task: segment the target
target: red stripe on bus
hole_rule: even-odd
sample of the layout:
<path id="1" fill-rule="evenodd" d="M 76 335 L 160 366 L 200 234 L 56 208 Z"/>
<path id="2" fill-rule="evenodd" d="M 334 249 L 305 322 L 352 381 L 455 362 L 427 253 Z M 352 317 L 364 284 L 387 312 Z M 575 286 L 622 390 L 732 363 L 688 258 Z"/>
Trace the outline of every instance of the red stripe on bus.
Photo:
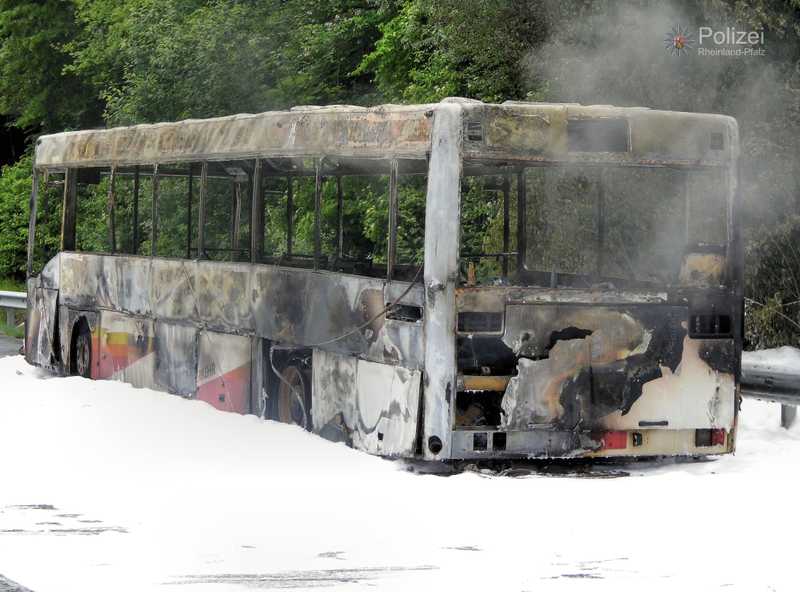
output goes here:
<path id="1" fill-rule="evenodd" d="M 245 414 L 249 411 L 250 379 L 250 364 L 248 363 L 216 377 L 201 385 L 197 389 L 196 398 L 204 401 L 221 410 Z"/>
<path id="2" fill-rule="evenodd" d="M 148 341 L 146 349 L 133 344 L 134 338 L 131 334 L 125 334 L 129 337 L 125 343 L 107 343 L 101 346 L 97 364 L 94 365 L 97 373 L 91 377 L 105 379 L 110 378 L 116 373 L 124 370 L 144 357 L 152 352 L 152 341 Z M 102 341 L 93 339 L 93 356 L 95 356 L 97 351 L 97 343 Z M 118 332 L 114 336 L 119 336 Z"/>

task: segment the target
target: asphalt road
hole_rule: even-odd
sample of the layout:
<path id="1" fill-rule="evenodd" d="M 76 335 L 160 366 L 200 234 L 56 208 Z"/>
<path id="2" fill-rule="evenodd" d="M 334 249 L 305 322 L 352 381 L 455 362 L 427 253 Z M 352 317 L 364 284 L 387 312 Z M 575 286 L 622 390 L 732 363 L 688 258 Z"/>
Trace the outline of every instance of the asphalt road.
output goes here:
<path id="1" fill-rule="evenodd" d="M 17 355 L 22 344 L 22 340 L 18 339 L 2 334 L 0 334 L 0 358 L 11 355 Z M 4 591 L 2 587 L 0 587 L 0 592 Z"/>

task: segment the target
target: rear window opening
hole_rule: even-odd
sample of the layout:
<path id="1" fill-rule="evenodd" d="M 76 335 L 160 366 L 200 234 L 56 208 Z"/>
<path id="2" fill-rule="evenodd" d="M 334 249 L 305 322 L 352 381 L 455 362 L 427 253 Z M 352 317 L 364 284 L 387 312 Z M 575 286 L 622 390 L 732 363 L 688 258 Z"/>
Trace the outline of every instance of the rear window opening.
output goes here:
<path id="1" fill-rule="evenodd" d="M 729 180 L 724 170 L 662 167 L 629 167 L 609 165 L 537 165 L 510 172 L 508 167 L 480 166 L 467 162 L 462 186 L 461 213 L 460 281 L 464 286 L 512 285 L 533 285 L 555 288 L 653 289 L 678 284 L 684 259 L 699 244 L 724 248 L 728 241 L 727 223 Z"/>

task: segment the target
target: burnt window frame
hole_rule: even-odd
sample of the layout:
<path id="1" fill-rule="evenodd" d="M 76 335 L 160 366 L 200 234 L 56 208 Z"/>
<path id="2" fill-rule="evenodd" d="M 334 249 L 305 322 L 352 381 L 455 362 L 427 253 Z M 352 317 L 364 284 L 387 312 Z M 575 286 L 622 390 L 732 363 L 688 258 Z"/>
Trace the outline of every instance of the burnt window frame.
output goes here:
<path id="1" fill-rule="evenodd" d="M 258 182 L 253 185 L 254 197 L 252 201 L 253 212 L 251 219 L 260 220 L 258 231 L 250 237 L 261 246 L 254 246 L 251 262 L 327 271 L 389 280 L 406 281 L 416 275 L 407 264 L 398 262 L 397 251 L 398 242 L 399 200 L 398 190 L 402 176 L 406 174 L 427 175 L 427 161 L 420 159 L 406 159 L 395 157 L 365 158 L 325 155 L 319 156 L 259 158 L 257 168 L 259 172 Z M 341 182 L 348 177 L 387 177 L 387 226 L 386 263 L 373 264 L 370 259 L 351 259 L 345 254 L 344 205 L 347 198 Z M 295 191 L 297 179 L 314 177 L 312 253 L 299 253 L 294 250 L 297 207 Z M 283 250 L 266 254 L 264 246 L 268 241 L 269 224 L 265 222 L 267 207 L 276 208 L 267 198 L 267 194 L 280 194 L 277 190 L 265 188 L 265 180 L 285 178 L 285 197 Z M 331 253 L 324 253 L 323 210 L 327 183 L 335 183 L 336 216 Z M 424 233 L 420 252 L 424 255 Z"/>
<path id="2" fill-rule="evenodd" d="M 495 176 L 506 175 L 515 179 L 516 199 L 516 227 L 515 231 L 517 247 L 513 253 L 508 253 L 509 257 L 516 256 L 516 264 L 513 271 L 502 275 L 499 281 L 511 285 L 544 287 L 552 289 L 561 288 L 590 288 L 597 285 L 612 284 L 617 288 L 650 290 L 669 287 L 669 283 L 631 278 L 605 277 L 598 274 L 580 274 L 557 271 L 556 273 L 528 268 L 526 261 L 527 245 L 529 238 L 526 226 L 528 204 L 525 177 L 527 170 L 533 168 L 564 168 L 572 166 L 596 167 L 600 170 L 632 167 L 645 169 L 654 168 L 668 168 L 685 172 L 685 184 L 691 172 L 710 170 L 718 171 L 726 182 L 724 193 L 726 237 L 722 247 L 730 250 L 735 230 L 731 227 L 734 223 L 730 213 L 735 201 L 728 179 L 733 165 L 713 166 L 687 166 L 680 163 L 664 163 L 657 166 L 633 162 L 620 162 L 599 158 L 541 161 L 516 161 L 476 157 L 463 160 L 461 180 L 468 176 Z M 463 236 L 459 236 L 459 269 L 463 269 L 465 260 L 486 257 L 497 257 L 498 254 L 462 254 Z M 688 240 L 688 220 L 687 216 L 687 252 L 695 248 L 703 248 L 703 243 L 691 244 Z M 459 281 L 460 288 L 486 284 L 471 284 L 465 274 L 465 281 Z M 604 197 L 604 188 L 600 186 L 599 194 Z M 466 171 L 488 171 L 480 174 Z M 459 210 L 459 218 L 464 213 Z"/>

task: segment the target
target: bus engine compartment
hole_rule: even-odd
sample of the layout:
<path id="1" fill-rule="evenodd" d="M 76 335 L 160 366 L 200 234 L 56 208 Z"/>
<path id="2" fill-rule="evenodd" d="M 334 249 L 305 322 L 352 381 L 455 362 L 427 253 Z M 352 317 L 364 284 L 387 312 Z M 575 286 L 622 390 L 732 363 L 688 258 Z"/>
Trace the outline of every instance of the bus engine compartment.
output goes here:
<path id="1" fill-rule="evenodd" d="M 668 299 L 666 293 L 620 293 L 496 287 L 492 288 L 462 288 L 457 291 L 458 327 L 458 379 L 454 415 L 454 455 L 468 457 L 501 456 L 587 456 L 601 450 L 604 455 L 624 454 L 645 456 L 664 453 L 680 440 L 685 454 L 731 451 L 732 444 L 727 435 L 734 429 L 736 361 L 731 316 L 698 313 L 724 307 L 710 305 L 708 296 L 692 301 L 687 293 Z"/>

